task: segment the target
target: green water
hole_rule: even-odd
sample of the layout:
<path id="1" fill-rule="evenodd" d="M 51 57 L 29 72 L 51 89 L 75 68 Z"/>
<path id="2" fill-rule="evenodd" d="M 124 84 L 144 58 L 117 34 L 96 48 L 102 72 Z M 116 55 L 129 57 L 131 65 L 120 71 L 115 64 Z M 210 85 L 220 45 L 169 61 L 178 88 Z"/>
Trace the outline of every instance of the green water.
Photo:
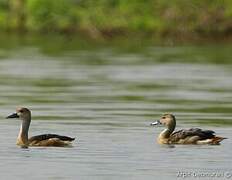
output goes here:
<path id="1" fill-rule="evenodd" d="M 227 44 L 195 45 L 160 45 L 142 42 L 138 40 L 97 44 L 97 43 L 74 38 L 46 37 L 15 37 L 5 36 L 1 38 L 0 52 L 0 117 L 0 140 L 2 144 L 0 159 L 1 160 L 0 171 L 3 179 L 130 179 L 176 179 L 179 172 L 211 173 L 215 172 L 227 174 L 232 172 L 231 163 L 230 143 L 232 126 L 232 98 L 231 94 L 232 88 L 232 63 L 231 46 Z M 174 113 L 177 118 L 177 129 L 183 128 L 198 127 L 215 130 L 217 134 L 230 138 L 223 142 L 221 146 L 177 146 L 173 148 L 158 145 L 155 140 L 162 128 L 153 128 L 148 125 L 166 112 Z M 20 122 L 15 120 L 5 120 L 4 117 L 13 112 L 17 106 L 24 106 L 32 110 L 33 120 L 30 129 L 30 135 L 35 135 L 43 133 L 56 133 L 72 136 L 77 138 L 72 148 L 34 148 L 24 149 L 18 148 L 15 144 Z"/>

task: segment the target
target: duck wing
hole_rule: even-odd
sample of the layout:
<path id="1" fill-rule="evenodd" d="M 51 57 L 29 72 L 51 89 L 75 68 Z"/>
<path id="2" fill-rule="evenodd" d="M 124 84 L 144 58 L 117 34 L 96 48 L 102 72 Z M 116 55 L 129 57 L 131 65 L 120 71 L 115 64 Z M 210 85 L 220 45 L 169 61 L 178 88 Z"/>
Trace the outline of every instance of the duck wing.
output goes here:
<path id="1" fill-rule="evenodd" d="M 74 140 L 76 138 L 72 138 L 67 136 L 63 136 L 55 134 L 44 134 L 40 135 L 34 136 L 29 139 L 29 145 L 32 146 L 50 146 L 59 147 L 63 147 L 71 145 L 70 142 Z"/>
<path id="2" fill-rule="evenodd" d="M 211 130 L 203 130 L 199 128 L 190 128 L 192 129 L 185 130 L 181 130 L 177 131 L 172 134 L 171 134 L 170 138 L 169 138 L 171 142 L 179 142 L 181 140 L 188 140 L 190 143 L 190 140 L 193 141 L 209 139 L 214 138 L 215 136 L 214 134 L 215 132 Z M 193 139 L 190 139 L 191 138 Z"/>
<path id="3" fill-rule="evenodd" d="M 55 134 L 41 134 L 43 135 L 31 136 L 33 137 L 29 138 L 29 142 L 37 141 L 37 142 L 50 139 L 54 138 L 58 139 L 62 141 L 72 141 L 76 139 L 74 138 L 72 138 L 67 136 L 63 136 Z"/>

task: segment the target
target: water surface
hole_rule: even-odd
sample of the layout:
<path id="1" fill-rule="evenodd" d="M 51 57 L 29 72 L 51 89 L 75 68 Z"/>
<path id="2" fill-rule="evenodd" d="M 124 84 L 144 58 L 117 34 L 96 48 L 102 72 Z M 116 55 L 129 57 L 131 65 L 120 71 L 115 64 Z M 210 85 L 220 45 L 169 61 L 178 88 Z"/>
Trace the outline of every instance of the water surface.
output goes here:
<path id="1" fill-rule="evenodd" d="M 109 46 L 93 47 L 77 45 L 71 43 L 63 44 L 49 43 L 42 45 L 29 41 L 31 43 L 20 42 L 3 45 L 0 50 L 0 102 L 1 106 L 0 139 L 2 145 L 0 151 L 0 175 L 6 179 L 120 179 L 181 179 L 185 176 L 190 179 L 196 179 L 194 175 L 202 176 L 208 174 L 218 173 L 217 179 L 229 179 L 232 172 L 231 163 L 231 145 L 230 141 L 232 134 L 231 108 L 232 108 L 231 58 L 229 45 L 180 46 L 174 47 L 166 46 L 148 45 L 141 47 L 128 46 L 124 44 Z M 148 125 L 166 112 L 174 113 L 177 118 L 177 129 L 183 128 L 198 127 L 215 130 L 217 134 L 230 138 L 223 142 L 221 146 L 165 146 L 158 145 L 155 140 L 163 127 L 152 128 Z M 16 120 L 7 120 L 3 118 L 13 112 L 17 106 L 25 106 L 32 110 L 33 120 L 30 129 L 30 135 L 35 135 L 43 133 L 55 133 L 77 137 L 72 148 L 34 148 L 24 149 L 18 148 L 15 144 L 20 122 Z M 212 179 L 212 177 L 204 177 L 204 179 Z"/>

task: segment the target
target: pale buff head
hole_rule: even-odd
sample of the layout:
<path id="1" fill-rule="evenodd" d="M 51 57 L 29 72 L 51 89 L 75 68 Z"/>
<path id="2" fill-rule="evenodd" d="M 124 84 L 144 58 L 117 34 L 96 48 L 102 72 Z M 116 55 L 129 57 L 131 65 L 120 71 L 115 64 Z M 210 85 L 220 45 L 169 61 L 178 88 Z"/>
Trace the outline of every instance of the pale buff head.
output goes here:
<path id="1" fill-rule="evenodd" d="M 31 113 L 29 109 L 22 107 L 20 107 L 16 109 L 16 113 L 18 114 L 19 118 L 24 120 L 25 119 L 30 119 L 31 117 Z"/>
<path id="2" fill-rule="evenodd" d="M 172 114 L 165 114 L 160 118 L 159 122 L 160 120 L 160 123 L 167 127 L 172 126 L 175 124 L 176 124 L 176 120 L 174 115 Z"/>

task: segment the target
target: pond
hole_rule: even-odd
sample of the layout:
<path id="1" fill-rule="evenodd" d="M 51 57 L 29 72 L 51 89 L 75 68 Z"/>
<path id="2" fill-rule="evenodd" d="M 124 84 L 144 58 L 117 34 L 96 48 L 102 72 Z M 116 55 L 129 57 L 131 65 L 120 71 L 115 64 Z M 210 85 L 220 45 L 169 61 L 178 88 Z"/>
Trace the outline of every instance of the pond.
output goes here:
<path id="1" fill-rule="evenodd" d="M 177 46 L 128 43 L 121 43 L 105 44 L 100 46 L 88 44 L 89 42 L 54 39 L 17 40 L 9 38 L 9 42 L 5 39 L 0 47 L 0 107 L 0 139 L 1 143 L 0 154 L 0 168 L 1 176 L 5 179 L 97 179 L 137 179 L 200 179 L 227 179 L 232 178 L 232 157 L 231 153 L 232 123 L 232 81 L 231 46 L 226 44 L 208 45 L 183 45 Z M 167 112 L 174 113 L 177 119 L 177 129 L 197 127 L 214 130 L 217 134 L 228 138 L 219 146 L 207 146 L 183 145 L 169 146 L 157 144 L 156 139 L 163 127 L 150 127 L 150 123 L 160 118 L 162 114 Z M 21 121 L 4 119 L 19 106 L 28 107 L 32 112 L 32 121 L 29 134 L 34 135 L 45 133 L 54 133 L 76 137 L 72 147 L 68 148 L 35 147 L 24 149 L 17 147 L 15 143 Z"/>

